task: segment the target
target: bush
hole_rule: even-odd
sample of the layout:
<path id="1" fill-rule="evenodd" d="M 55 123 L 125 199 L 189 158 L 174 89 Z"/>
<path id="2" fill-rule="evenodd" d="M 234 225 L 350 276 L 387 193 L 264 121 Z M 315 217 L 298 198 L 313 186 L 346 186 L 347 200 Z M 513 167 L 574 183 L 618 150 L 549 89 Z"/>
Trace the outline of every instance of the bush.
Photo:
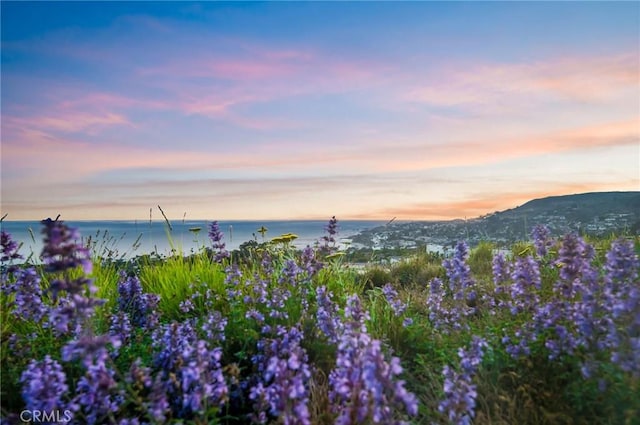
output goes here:
<path id="1" fill-rule="evenodd" d="M 364 282 L 364 286 L 365 290 L 376 288 L 381 288 L 386 284 L 393 281 L 392 275 L 389 271 L 378 265 L 372 267 L 367 269 L 362 277 L 362 281 Z"/>
<path id="2" fill-rule="evenodd" d="M 490 280 L 492 273 L 492 268 L 493 252 L 495 248 L 494 244 L 487 242 L 482 242 L 471 251 L 468 262 L 472 272 L 476 277 Z"/>

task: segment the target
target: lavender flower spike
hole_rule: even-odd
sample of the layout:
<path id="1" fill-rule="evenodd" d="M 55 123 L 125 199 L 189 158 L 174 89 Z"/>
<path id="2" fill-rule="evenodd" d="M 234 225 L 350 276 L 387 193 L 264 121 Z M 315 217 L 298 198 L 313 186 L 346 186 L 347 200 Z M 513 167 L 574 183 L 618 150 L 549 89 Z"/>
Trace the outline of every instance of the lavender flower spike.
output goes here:
<path id="1" fill-rule="evenodd" d="M 547 227 L 542 225 L 538 225 L 533 228 L 532 233 L 534 244 L 538 257 L 542 258 L 546 256 L 548 252 L 548 248 L 552 245 L 553 241 L 551 239 L 551 233 Z"/>
<path id="2" fill-rule="evenodd" d="M 338 232 L 338 221 L 335 216 L 332 216 L 327 226 L 325 227 L 326 235 L 322 237 L 323 244 L 320 248 L 320 251 L 326 255 L 330 254 L 336 251 L 337 247 L 336 246 L 336 236 Z"/>
<path id="3" fill-rule="evenodd" d="M 11 235 L 3 230 L 0 230 L 0 263 L 10 262 L 16 259 L 22 259 L 23 257 L 18 253 L 19 247 L 18 243 L 12 239 Z M 2 264 L 2 269 L 6 265 Z"/>
<path id="4" fill-rule="evenodd" d="M 215 262 L 221 262 L 225 258 L 229 258 L 229 253 L 225 247 L 226 245 L 224 241 L 223 243 L 224 235 L 221 230 L 217 221 L 213 221 L 210 225 L 209 230 L 209 237 L 212 243 L 212 248 L 215 254 Z"/>
<path id="5" fill-rule="evenodd" d="M 78 231 L 65 225 L 63 221 L 53 220 L 49 218 L 41 222 L 44 226 L 42 233 L 44 234 L 44 245 L 41 256 L 47 271 L 52 272 L 61 271 L 81 266 L 85 274 L 90 274 L 92 270 L 92 264 L 89 249 L 79 243 L 80 236 Z"/>
<path id="6" fill-rule="evenodd" d="M 27 369 L 22 374 L 20 380 L 23 384 L 22 395 L 25 402 L 25 407 L 30 410 L 37 410 L 49 412 L 56 410 L 63 410 L 67 407 L 65 402 L 62 399 L 68 391 L 68 386 L 66 383 L 66 376 L 60 365 L 48 355 L 41 361 L 32 360 L 29 364 Z"/>
<path id="7" fill-rule="evenodd" d="M 461 372 L 457 372 L 447 365 L 443 369 L 445 399 L 439 403 L 438 410 L 442 413 L 446 415 L 450 423 L 460 425 L 470 425 L 475 415 L 475 402 L 477 395 L 476 386 L 472 384 L 473 377 L 476 373 L 488 344 L 484 339 L 474 336 L 470 349 L 466 350 L 460 347 L 458 354 L 460 358 L 460 366 Z"/>

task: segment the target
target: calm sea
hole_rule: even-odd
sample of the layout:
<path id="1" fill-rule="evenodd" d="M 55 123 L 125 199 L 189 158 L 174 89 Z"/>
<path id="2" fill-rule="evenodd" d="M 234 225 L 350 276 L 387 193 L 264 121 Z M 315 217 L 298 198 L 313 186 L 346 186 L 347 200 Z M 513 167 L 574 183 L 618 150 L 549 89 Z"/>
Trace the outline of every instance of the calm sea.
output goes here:
<path id="1" fill-rule="evenodd" d="M 179 252 L 186 254 L 198 251 L 209 244 L 208 229 L 210 222 L 204 221 L 171 221 L 172 230 L 169 231 L 165 221 L 76 221 L 66 221 L 68 225 L 78 229 L 84 242 L 90 241 L 99 255 L 106 256 L 110 250 L 117 257 L 131 258 L 140 255 L 156 252 L 163 255 L 171 254 L 172 245 Z M 225 236 L 224 240 L 229 250 L 237 249 L 242 243 L 251 240 L 266 241 L 285 233 L 293 233 L 299 237 L 292 243 L 298 247 L 313 246 L 324 234 L 328 221 L 220 221 L 219 225 Z M 37 221 L 2 221 L 0 227 L 23 245 L 19 252 L 26 258 L 33 252 L 36 259 L 42 250 L 41 224 Z M 338 238 L 343 246 L 348 243 L 348 238 L 366 229 L 378 226 L 385 223 L 378 221 L 338 221 Z M 269 230 L 263 236 L 258 230 L 263 226 Z"/>

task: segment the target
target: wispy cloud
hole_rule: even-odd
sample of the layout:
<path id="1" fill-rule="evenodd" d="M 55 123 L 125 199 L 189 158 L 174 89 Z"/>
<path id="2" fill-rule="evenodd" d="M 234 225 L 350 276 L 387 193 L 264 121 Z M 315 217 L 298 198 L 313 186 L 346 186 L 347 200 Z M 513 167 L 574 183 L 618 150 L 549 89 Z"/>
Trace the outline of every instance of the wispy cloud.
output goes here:
<path id="1" fill-rule="evenodd" d="M 427 82 L 418 82 L 413 89 L 408 90 L 403 98 L 407 101 L 446 106 L 481 106 L 492 111 L 508 109 L 509 105 L 523 107 L 535 105 L 541 102 L 561 101 L 582 102 L 601 102 L 639 88 L 640 82 L 638 78 L 640 71 L 638 52 L 626 52 L 616 54 L 591 56 L 577 55 L 520 63 L 459 63 L 445 65 L 426 75 Z"/>
<path id="2" fill-rule="evenodd" d="M 451 143 L 400 144 L 372 142 L 365 139 L 356 144 L 343 146 L 337 145 L 328 150 L 323 143 L 307 146 L 294 142 L 269 143 L 256 146 L 250 155 L 239 155 L 233 150 L 218 150 L 214 147 L 206 150 L 185 150 L 176 143 L 175 147 L 159 149 L 121 142 L 97 143 L 88 138 L 70 139 L 57 136 L 55 130 L 62 130 L 48 121 L 27 123 L 22 119 L 8 119 L 4 130 L 3 156 L 9 170 L 27 163 L 39 164 L 41 170 L 58 179 L 85 178 L 107 171 L 158 167 L 171 170 L 182 164 L 190 170 L 232 170 L 253 173 L 257 170 L 264 175 L 276 173 L 326 172 L 349 170 L 350 174 L 375 172 L 384 173 L 415 171 L 495 164 L 515 159 L 602 148 L 639 145 L 640 131 L 635 120 L 616 122 L 512 139 L 493 140 L 482 138 Z M 74 128 L 80 128 L 85 123 L 73 121 Z M 75 170 L 72 175 L 67 174 L 70 169 Z"/>
<path id="3" fill-rule="evenodd" d="M 543 155 L 552 155 L 575 151 L 582 152 L 592 149 L 622 146 L 632 146 L 640 144 L 640 128 L 636 119 L 548 132 L 541 130 L 532 130 L 533 134 L 516 137 L 496 137 L 492 138 L 479 134 L 473 139 L 451 140 L 442 141 L 435 138 L 425 142 L 415 141 L 411 143 L 394 143 L 393 139 L 370 142 L 366 149 L 357 146 L 343 150 L 340 160 L 358 162 L 364 166 L 384 172 L 420 170 L 493 164 L 520 158 L 533 158 Z"/>
<path id="4" fill-rule="evenodd" d="M 240 43 L 244 47 L 240 54 L 224 52 L 220 53 L 201 51 L 196 50 L 195 54 L 178 58 L 174 57 L 157 64 L 139 67 L 136 71 L 141 77 L 155 77 L 178 76 L 189 79 L 196 78 L 219 79 L 244 82 L 253 81 L 261 81 L 286 78 L 310 71 L 313 64 L 317 62 L 313 54 L 304 51 L 282 50 L 249 47 Z"/>
<path id="5" fill-rule="evenodd" d="M 91 135 L 103 128 L 114 126 L 127 125 L 133 125 L 124 115 L 106 112 L 90 113 L 86 113 L 75 111 L 52 111 L 50 114 L 41 116 L 27 117 L 7 117 L 8 122 L 6 126 L 19 126 L 33 130 L 47 131 L 51 132 L 67 132 L 82 133 Z"/>

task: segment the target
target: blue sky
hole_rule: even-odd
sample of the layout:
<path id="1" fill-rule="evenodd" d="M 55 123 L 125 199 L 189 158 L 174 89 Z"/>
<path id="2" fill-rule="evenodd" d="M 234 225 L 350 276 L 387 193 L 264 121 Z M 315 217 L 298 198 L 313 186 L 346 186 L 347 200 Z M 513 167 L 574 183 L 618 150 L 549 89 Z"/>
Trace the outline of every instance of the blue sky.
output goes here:
<path id="1" fill-rule="evenodd" d="M 132 219 L 145 217 L 150 207 L 161 204 L 169 216 L 214 219 L 371 218 L 429 219 L 471 217 L 520 204 L 535 197 L 592 191 L 640 189 L 640 81 L 640 4 L 631 2 L 504 3 L 500 2 L 402 2 L 224 3 L 152 2 L 54 3 L 2 2 L 2 211 L 12 219 L 38 219 L 60 213 L 67 219 Z"/>

